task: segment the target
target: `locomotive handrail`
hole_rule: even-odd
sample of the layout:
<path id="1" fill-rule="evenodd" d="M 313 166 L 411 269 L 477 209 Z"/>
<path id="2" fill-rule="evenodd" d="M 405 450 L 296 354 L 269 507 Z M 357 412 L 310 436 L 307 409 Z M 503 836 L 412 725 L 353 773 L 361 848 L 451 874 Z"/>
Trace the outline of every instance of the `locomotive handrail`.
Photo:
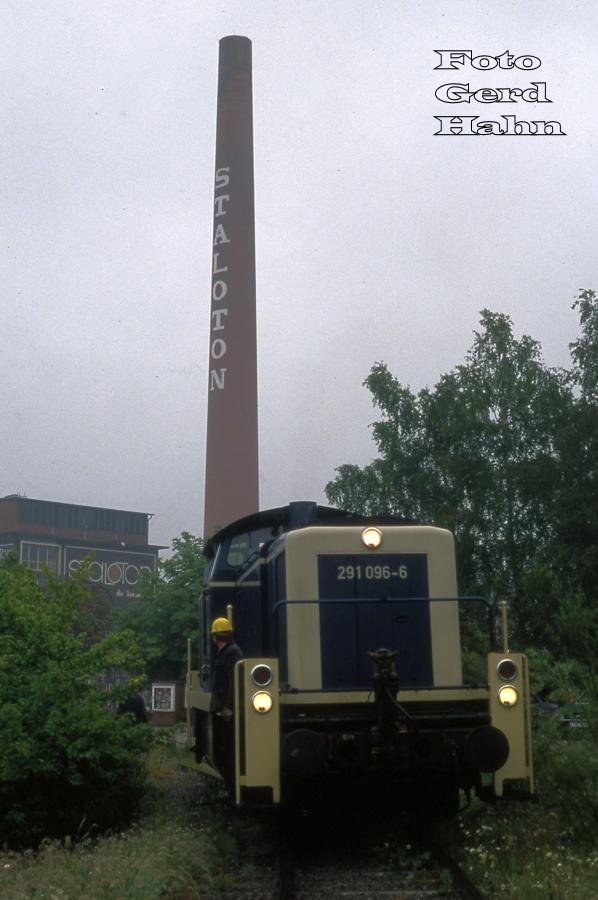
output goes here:
<path id="1" fill-rule="evenodd" d="M 475 684 L 461 683 L 446 685 L 437 685 L 433 683 L 427 684 L 408 684 L 400 686 L 399 692 L 428 693 L 432 691 L 436 693 L 462 691 L 486 691 L 488 687 L 487 683 Z M 346 694 L 348 690 L 374 694 L 370 687 L 353 688 L 349 689 L 345 687 L 301 688 L 292 687 L 281 681 L 280 688 L 280 694 Z M 461 713 L 454 716 L 442 712 L 443 717 L 453 718 L 463 717 Z M 468 715 L 475 716 L 482 715 L 482 713 L 468 713 Z M 482 716 L 488 716 L 485 711 Z M 420 718 L 426 718 L 423 714 Z M 480 699 L 476 697 L 474 700 Z"/>
<path id="2" fill-rule="evenodd" d="M 489 648 L 492 650 L 496 649 L 496 637 L 494 629 L 493 615 L 496 611 L 492 602 L 487 598 L 477 595 L 470 595 L 458 597 L 432 597 L 422 596 L 400 597 L 390 597 L 386 596 L 374 597 L 321 598 L 301 600 L 281 600 L 272 606 L 272 617 L 276 618 L 281 607 L 289 605 L 302 605 L 348 603 L 354 604 L 359 602 L 382 603 L 409 603 L 425 601 L 430 602 L 465 602 L 480 603 L 486 607 L 488 618 L 487 626 L 488 630 Z"/>

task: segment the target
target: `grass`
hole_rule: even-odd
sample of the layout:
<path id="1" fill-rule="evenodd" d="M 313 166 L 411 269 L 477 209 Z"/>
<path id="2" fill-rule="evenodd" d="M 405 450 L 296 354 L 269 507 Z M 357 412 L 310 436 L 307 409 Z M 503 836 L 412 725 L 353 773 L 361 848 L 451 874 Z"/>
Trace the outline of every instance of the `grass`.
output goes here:
<path id="1" fill-rule="evenodd" d="M 150 898 L 168 896 L 197 896 L 198 885 L 204 887 L 206 893 L 216 889 L 216 882 L 209 863 L 211 846 L 208 837 L 191 829 L 164 823 L 158 828 L 135 828 L 124 834 L 114 835 L 91 844 L 81 843 L 71 850 L 54 842 L 45 846 L 34 856 L 6 857 L 1 861 L 0 888 L 5 898 L 39 898 L 45 900 L 67 900 L 84 897 L 99 900 L 110 898 Z"/>
<path id="2" fill-rule="evenodd" d="M 228 807 L 215 783 L 197 773 L 191 755 L 171 744 L 152 749 L 148 759 L 149 787 L 142 816 L 139 822 L 125 832 L 94 839 L 85 838 L 77 843 L 69 841 L 45 841 L 37 852 L 0 853 L 0 896 L 9 900 L 32 898 L 39 900 L 150 900 L 157 897 L 178 900 L 211 897 L 223 892 L 233 892 L 240 880 L 251 876 L 251 866 L 239 867 L 239 837 Z"/>
<path id="3" fill-rule="evenodd" d="M 493 900 L 567 900 L 571 898 L 598 899 L 598 718 L 596 706 L 588 706 L 584 727 L 564 730 L 558 717 L 539 717 L 534 723 L 534 757 L 538 797 L 531 801 L 505 799 L 493 806 L 476 803 L 461 816 L 459 847 L 462 861 L 480 890 Z"/>
<path id="4" fill-rule="evenodd" d="M 233 813 L 216 782 L 198 773 L 191 755 L 168 741 L 150 751 L 148 759 L 149 787 L 140 821 L 125 832 L 74 841 L 46 841 L 37 852 L 0 853 L 0 897 L 10 900 L 153 900 L 198 900 L 224 894 L 231 896 L 252 883 L 258 885 L 254 896 L 260 896 L 259 881 L 273 854 L 273 833 L 259 820 Z M 475 802 L 460 818 L 455 841 L 460 859 L 481 891 L 492 900 L 563 900 L 571 898 L 598 899 L 598 845 L 596 828 L 584 827 L 585 840 L 564 817 L 567 809 L 557 799 L 555 787 L 562 779 L 558 769 L 550 791 L 544 793 L 553 802 L 505 800 L 495 806 Z M 583 807 L 577 803 L 577 818 L 583 817 Z"/>
<path id="5" fill-rule="evenodd" d="M 460 860 L 481 892 L 495 900 L 568 900 L 572 898 L 598 898 L 598 850 L 590 839 L 584 847 L 572 842 L 563 830 L 557 813 L 538 802 L 512 801 L 505 800 L 493 807 L 483 804 L 475 804 L 470 811 L 462 816 L 458 839 Z"/>

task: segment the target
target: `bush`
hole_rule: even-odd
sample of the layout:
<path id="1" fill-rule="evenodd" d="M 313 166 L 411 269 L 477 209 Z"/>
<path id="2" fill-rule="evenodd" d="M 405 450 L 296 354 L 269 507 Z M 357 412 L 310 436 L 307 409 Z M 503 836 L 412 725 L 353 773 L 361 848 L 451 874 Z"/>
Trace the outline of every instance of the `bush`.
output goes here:
<path id="1" fill-rule="evenodd" d="M 598 709 L 593 701 L 581 707 L 580 719 L 574 720 L 578 726 L 573 728 L 557 709 L 550 717 L 540 717 L 536 723 L 534 751 L 537 785 L 544 807 L 554 812 L 558 818 L 561 834 L 580 846 L 595 846 L 598 835 Z"/>
<path id="2" fill-rule="evenodd" d="M 99 690 L 97 677 L 114 667 L 136 675 L 140 670 L 139 655 L 131 633 L 124 632 L 92 642 L 82 629 L 78 610 L 88 597 L 81 580 L 62 582 L 49 577 L 43 590 L 36 584 L 32 571 L 10 559 L 0 562 L 0 842 L 13 846 L 33 845 L 46 837 L 83 834 L 118 826 L 129 820 L 137 805 L 144 783 L 143 754 L 152 740 L 148 727 L 135 725 L 129 716 L 116 717 L 111 710 L 116 698 Z M 131 682 L 122 691 L 133 690 Z"/>

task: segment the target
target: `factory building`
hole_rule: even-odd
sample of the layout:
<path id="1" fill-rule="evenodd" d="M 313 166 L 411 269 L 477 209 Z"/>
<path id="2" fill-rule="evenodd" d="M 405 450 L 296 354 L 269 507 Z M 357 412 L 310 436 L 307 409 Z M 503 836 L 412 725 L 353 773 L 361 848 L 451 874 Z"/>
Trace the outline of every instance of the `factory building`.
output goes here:
<path id="1" fill-rule="evenodd" d="M 18 559 L 32 568 L 41 581 L 45 567 L 54 575 L 67 578 L 78 570 L 86 557 L 91 556 L 88 578 L 91 588 L 100 593 L 117 608 L 123 608 L 129 602 L 139 598 L 139 585 L 144 575 L 155 572 L 160 546 L 148 544 L 148 526 L 151 514 L 33 499 L 17 495 L 10 495 L 0 499 L 0 558 L 13 550 Z"/>

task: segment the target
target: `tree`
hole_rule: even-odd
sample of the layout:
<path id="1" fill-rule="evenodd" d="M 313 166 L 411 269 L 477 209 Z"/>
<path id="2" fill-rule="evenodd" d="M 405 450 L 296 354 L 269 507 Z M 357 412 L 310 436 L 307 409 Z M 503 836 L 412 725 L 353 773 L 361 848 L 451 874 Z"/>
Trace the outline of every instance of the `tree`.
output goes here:
<path id="1" fill-rule="evenodd" d="M 574 364 L 571 375 L 572 382 L 580 388 L 582 401 L 589 404 L 598 405 L 598 299 L 594 290 L 586 289 L 581 289 L 572 309 L 579 309 L 581 334 L 577 341 L 570 343 L 570 349 Z"/>
<path id="2" fill-rule="evenodd" d="M 203 556 L 203 540 L 184 531 L 180 538 L 173 539 L 173 555 L 168 559 L 160 562 L 156 576 L 146 581 L 141 588 L 142 599 L 129 606 L 119 617 L 120 627 L 129 628 L 137 638 L 147 670 L 154 678 L 174 679 L 183 677 L 186 670 L 186 642 L 188 638 L 196 640 L 198 632 L 198 602 L 202 591 L 205 560 Z"/>
<path id="3" fill-rule="evenodd" d="M 558 560 L 568 591 L 575 591 L 579 586 L 588 603 L 598 607 L 598 300 L 594 291 L 583 289 L 572 307 L 580 312 L 581 336 L 570 345 L 573 365 L 568 377 L 575 392 L 575 404 L 570 416 L 563 426 L 560 437 L 559 450 L 562 460 L 562 477 L 557 499 L 558 530 L 555 541 L 554 553 Z"/>
<path id="4" fill-rule="evenodd" d="M 416 394 L 399 382 L 382 362 L 375 364 L 365 382 L 383 416 L 372 427 L 379 458 L 367 467 L 341 466 L 336 479 L 325 487 L 329 501 L 352 510 L 373 513 L 391 513 L 449 528 L 456 534 L 461 591 L 521 598 L 525 576 L 540 548 L 552 540 L 557 530 L 553 510 L 562 467 L 557 443 L 563 423 L 571 412 L 573 399 L 566 373 L 544 366 L 538 342 L 527 336 L 516 339 L 509 316 L 482 310 L 481 327 L 463 364 L 441 377 L 434 389 L 425 388 Z M 521 627 L 525 627 L 527 617 L 539 614 L 518 601 L 515 610 Z"/>
<path id="5" fill-rule="evenodd" d="M 113 666 L 129 672 L 133 680 L 122 690 L 129 691 L 135 687 L 134 675 L 141 676 L 141 659 L 130 631 L 90 642 L 85 631 L 75 632 L 79 621 L 78 606 L 87 598 L 81 577 L 63 582 L 48 576 L 44 590 L 37 586 L 31 570 L 12 559 L 0 560 L 0 842 L 18 845 L 35 843 L 43 838 L 116 827 L 127 821 L 134 811 L 143 785 L 143 754 L 151 739 L 148 729 L 135 727 L 128 717 L 115 717 L 111 708 L 112 697 L 97 688 L 98 677 Z"/>

